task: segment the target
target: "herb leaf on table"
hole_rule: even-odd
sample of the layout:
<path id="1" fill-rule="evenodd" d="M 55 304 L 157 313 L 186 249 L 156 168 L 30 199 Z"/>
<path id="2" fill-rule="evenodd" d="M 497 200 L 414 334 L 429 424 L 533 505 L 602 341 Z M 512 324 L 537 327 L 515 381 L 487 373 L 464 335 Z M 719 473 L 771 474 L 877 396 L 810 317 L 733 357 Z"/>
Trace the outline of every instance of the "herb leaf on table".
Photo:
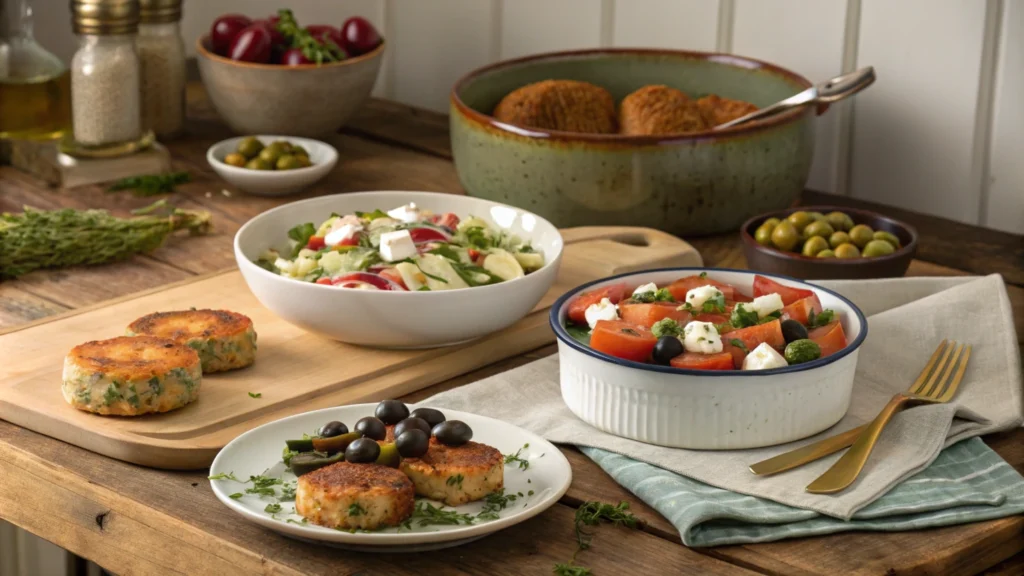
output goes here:
<path id="1" fill-rule="evenodd" d="M 162 174 L 144 175 L 124 178 L 115 182 L 107 188 L 107 192 L 114 192 L 126 190 L 132 190 L 134 196 L 143 197 L 173 193 L 177 185 L 189 182 L 191 178 L 188 172 L 181 171 Z"/>

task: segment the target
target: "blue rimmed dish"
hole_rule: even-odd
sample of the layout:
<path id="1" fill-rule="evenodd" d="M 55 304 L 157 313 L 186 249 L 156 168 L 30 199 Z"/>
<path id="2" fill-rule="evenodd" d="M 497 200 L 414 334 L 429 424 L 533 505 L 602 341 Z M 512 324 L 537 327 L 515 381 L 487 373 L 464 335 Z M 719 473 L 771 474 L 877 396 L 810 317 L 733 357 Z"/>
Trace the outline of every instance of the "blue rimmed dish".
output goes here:
<path id="1" fill-rule="evenodd" d="M 761 274 L 787 286 L 812 290 L 825 308 L 837 311 L 850 344 L 833 355 L 799 365 L 760 371 L 720 371 L 688 370 L 624 360 L 596 351 L 572 336 L 565 327 L 569 304 L 574 297 L 589 290 L 623 282 L 632 287 L 651 282 L 661 286 L 677 279 L 706 272 L 710 279 L 744 288 L 752 285 L 756 271 L 709 268 L 669 268 L 628 273 L 585 284 L 563 295 L 551 308 L 550 321 L 557 338 L 560 364 L 560 382 L 563 399 L 578 418 L 606 432 L 639 441 L 671 447 L 698 449 L 744 449 L 780 444 L 811 436 L 836 424 L 845 414 L 849 406 L 859 350 L 867 334 L 867 320 L 858 307 L 839 293 L 789 277 Z"/>

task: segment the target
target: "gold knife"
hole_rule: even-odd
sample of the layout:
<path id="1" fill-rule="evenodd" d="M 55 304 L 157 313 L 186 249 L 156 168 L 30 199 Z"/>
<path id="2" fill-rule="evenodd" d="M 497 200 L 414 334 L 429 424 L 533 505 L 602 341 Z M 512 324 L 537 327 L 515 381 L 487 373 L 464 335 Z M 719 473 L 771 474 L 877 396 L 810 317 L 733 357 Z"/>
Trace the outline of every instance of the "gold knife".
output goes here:
<path id="1" fill-rule="evenodd" d="M 786 471 L 832 454 L 853 445 L 862 432 L 866 429 L 868 425 L 863 425 L 842 433 L 756 463 L 749 467 L 750 471 L 757 475 L 768 475 Z"/>

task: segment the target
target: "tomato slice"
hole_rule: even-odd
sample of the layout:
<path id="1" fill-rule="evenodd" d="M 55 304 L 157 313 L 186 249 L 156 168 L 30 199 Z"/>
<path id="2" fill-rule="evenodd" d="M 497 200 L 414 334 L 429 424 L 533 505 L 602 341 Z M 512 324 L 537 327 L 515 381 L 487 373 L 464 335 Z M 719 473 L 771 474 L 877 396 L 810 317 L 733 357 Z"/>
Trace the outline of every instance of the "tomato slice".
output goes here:
<path id="1" fill-rule="evenodd" d="M 327 277 L 322 277 L 318 279 L 317 279 L 315 283 L 317 284 L 326 285 L 333 285 L 333 282 L 331 278 Z"/>
<path id="2" fill-rule="evenodd" d="M 733 294 L 732 302 L 739 302 L 748 303 L 753 301 L 753 298 L 744 294 L 737 290 Z"/>
<path id="3" fill-rule="evenodd" d="M 412 228 L 408 230 L 414 243 L 433 242 L 433 241 L 448 242 L 452 239 L 448 235 L 438 230 L 431 228 L 421 227 L 419 228 Z"/>
<path id="4" fill-rule="evenodd" d="M 821 349 L 822 358 L 837 353 L 846 347 L 848 343 L 840 321 L 835 321 L 826 325 L 810 330 L 808 334 L 809 339 L 817 343 Z"/>
<path id="5" fill-rule="evenodd" d="M 783 317 L 798 321 L 805 326 L 809 324 L 810 314 L 812 310 L 816 315 L 822 313 L 822 306 L 817 296 L 813 295 L 799 300 L 783 308 Z"/>
<path id="6" fill-rule="evenodd" d="M 307 243 L 306 248 L 312 250 L 318 250 L 321 248 L 325 247 L 325 237 L 317 236 L 311 236 Z"/>
<path id="7" fill-rule="evenodd" d="M 692 320 L 691 314 L 684 310 L 677 310 L 678 303 L 622 303 L 619 307 L 620 318 L 625 321 L 650 328 L 657 322 L 665 318 L 670 318 L 684 324 Z"/>
<path id="8" fill-rule="evenodd" d="M 690 352 L 686 352 L 674 358 L 670 361 L 671 366 L 678 368 L 704 370 L 730 370 L 734 369 L 734 362 L 731 354 L 724 351 L 720 353 L 710 354 L 702 354 Z"/>
<path id="9" fill-rule="evenodd" d="M 781 321 L 777 319 L 770 322 L 731 331 L 728 334 L 728 338 L 723 338 L 724 342 L 734 339 L 738 339 L 745 345 L 748 350 L 752 350 L 762 343 L 767 342 L 770 346 L 782 350 L 785 346 L 785 341 L 781 329 Z"/>
<path id="10" fill-rule="evenodd" d="M 815 295 L 811 290 L 789 287 L 781 284 L 769 278 L 758 275 L 755 275 L 753 286 L 754 298 L 774 293 L 779 293 L 784 305 L 790 305 L 797 301 Z"/>
<path id="11" fill-rule="evenodd" d="M 590 346 L 594 349 L 615 357 L 640 362 L 647 362 L 657 342 L 657 338 L 646 327 L 623 321 L 614 321 L 602 320 L 597 322 L 591 334 Z"/>
<path id="12" fill-rule="evenodd" d="M 626 297 L 628 289 L 626 285 L 622 283 L 599 288 L 580 294 L 570 301 L 567 314 L 569 319 L 573 322 L 579 324 L 586 324 L 585 311 L 591 305 L 599 302 L 604 298 L 608 298 L 611 302 L 616 304 Z"/>
<path id="13" fill-rule="evenodd" d="M 733 300 L 736 290 L 733 286 L 707 278 L 702 278 L 698 275 L 694 275 L 677 280 L 667 287 L 667 288 L 675 299 L 680 302 L 685 302 L 686 295 L 689 290 L 703 286 L 710 285 L 717 287 L 723 294 L 726 300 Z"/>

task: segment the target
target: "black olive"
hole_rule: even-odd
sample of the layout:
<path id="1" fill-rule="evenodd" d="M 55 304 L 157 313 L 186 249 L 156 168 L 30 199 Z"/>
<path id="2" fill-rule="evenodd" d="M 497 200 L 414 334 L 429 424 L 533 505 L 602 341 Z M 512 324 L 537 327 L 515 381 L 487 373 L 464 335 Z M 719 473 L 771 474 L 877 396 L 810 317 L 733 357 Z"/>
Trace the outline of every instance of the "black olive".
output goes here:
<path id="1" fill-rule="evenodd" d="M 318 435 L 323 438 L 329 438 L 345 434 L 349 432 L 347 425 L 339 421 L 331 421 L 322 426 Z"/>
<path id="2" fill-rule="evenodd" d="M 423 407 L 413 410 L 409 417 L 414 417 L 419 418 L 427 422 L 431 429 L 435 426 L 445 421 L 446 419 L 445 415 L 440 411 L 436 409 Z"/>
<path id="3" fill-rule="evenodd" d="M 396 400 L 385 400 L 380 402 L 375 411 L 375 416 L 386 424 L 391 425 L 396 424 L 409 416 L 409 412 L 408 408 L 403 402 Z"/>
<path id="4" fill-rule="evenodd" d="M 395 443 L 400 455 L 405 458 L 417 458 L 423 456 L 428 451 L 429 445 L 429 435 L 425 432 L 419 429 L 408 429 L 396 437 Z"/>
<path id="5" fill-rule="evenodd" d="M 380 445 L 375 441 L 369 438 L 361 438 L 349 444 L 344 453 L 346 462 L 355 463 L 375 463 L 380 454 Z"/>
<path id="6" fill-rule="evenodd" d="M 665 365 L 669 365 L 672 359 L 684 353 L 684 348 L 682 342 L 676 336 L 662 336 L 657 342 L 652 353 L 652 357 L 655 363 Z"/>
<path id="7" fill-rule="evenodd" d="M 432 435 L 440 442 L 449 446 L 460 446 L 469 442 L 473 435 L 471 428 L 462 421 L 453 420 L 444 422 L 435 426 L 432 430 Z"/>
<path id="8" fill-rule="evenodd" d="M 797 340 L 808 339 L 808 331 L 800 322 L 791 319 L 787 319 L 781 322 L 781 329 L 784 339 L 787 344 Z"/>
<path id="9" fill-rule="evenodd" d="M 394 437 L 396 438 L 404 432 L 408 430 L 417 429 L 422 430 L 425 434 L 429 436 L 432 428 L 425 420 L 417 417 L 410 417 L 403 420 L 396 425 L 394 429 Z"/>
<path id="10" fill-rule="evenodd" d="M 384 423 L 379 419 L 375 417 L 364 417 L 355 424 L 355 430 L 364 436 L 374 440 L 385 440 L 387 431 Z"/>

